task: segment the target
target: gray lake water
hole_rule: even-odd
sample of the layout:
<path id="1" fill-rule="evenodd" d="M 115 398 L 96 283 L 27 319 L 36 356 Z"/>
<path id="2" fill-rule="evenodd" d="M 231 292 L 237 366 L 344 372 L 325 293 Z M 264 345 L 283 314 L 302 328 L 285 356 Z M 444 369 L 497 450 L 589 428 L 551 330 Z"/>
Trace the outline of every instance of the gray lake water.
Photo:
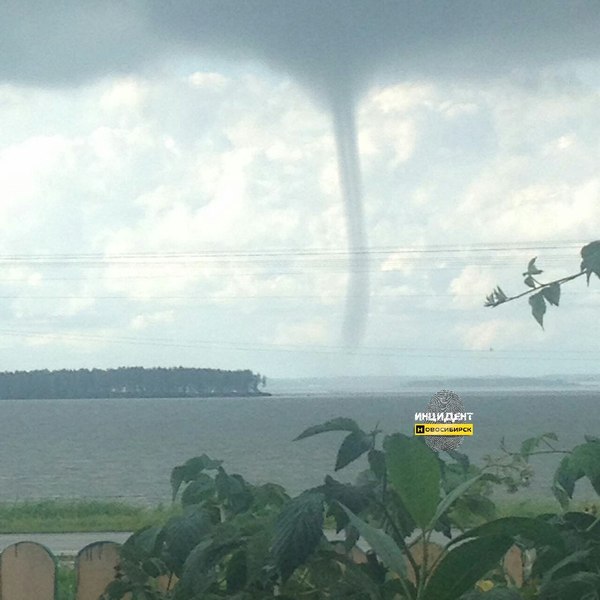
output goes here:
<path id="1" fill-rule="evenodd" d="M 173 466 L 202 453 L 221 459 L 229 472 L 239 472 L 252 483 L 271 481 L 282 483 L 291 494 L 321 483 L 326 473 L 332 474 L 336 450 L 343 437 L 342 433 L 328 433 L 298 442 L 291 442 L 306 427 L 339 416 L 354 417 L 363 428 L 370 430 L 377 425 L 387 433 L 398 431 L 411 435 L 415 412 L 424 411 L 431 394 L 402 392 L 394 394 L 287 396 L 251 398 L 62 400 L 0 400 L 0 502 L 50 497 L 119 499 L 150 504 L 170 501 L 169 474 Z M 467 392 L 461 393 L 466 409 L 474 412 L 475 435 L 464 442 L 461 449 L 475 459 L 487 453 L 497 453 L 502 435 L 516 449 L 521 440 L 548 431 L 558 432 L 561 446 L 568 448 L 583 440 L 584 433 L 600 435 L 599 393 L 594 392 Z M 537 473 L 532 491 L 539 495 L 548 493 L 552 472 L 559 459 L 554 456 L 535 461 Z M 357 465 L 334 474 L 339 480 L 350 481 L 365 464 L 361 458 Z"/>

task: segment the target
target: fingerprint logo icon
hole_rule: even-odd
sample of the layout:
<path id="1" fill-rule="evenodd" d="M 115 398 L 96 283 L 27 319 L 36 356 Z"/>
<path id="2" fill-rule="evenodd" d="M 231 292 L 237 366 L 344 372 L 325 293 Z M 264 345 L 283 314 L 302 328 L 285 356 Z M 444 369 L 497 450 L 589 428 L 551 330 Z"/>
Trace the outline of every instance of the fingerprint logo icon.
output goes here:
<path id="1" fill-rule="evenodd" d="M 455 392 L 447 390 L 441 390 L 433 395 L 427 406 L 427 412 L 437 414 L 442 413 L 446 414 L 451 413 L 464 413 L 465 409 L 464 405 L 460 397 Z M 440 451 L 455 450 L 462 444 L 463 436 L 458 436 L 432 435 L 424 438 L 429 447 L 436 451 Z M 426 422 L 435 422 L 427 419 Z"/>

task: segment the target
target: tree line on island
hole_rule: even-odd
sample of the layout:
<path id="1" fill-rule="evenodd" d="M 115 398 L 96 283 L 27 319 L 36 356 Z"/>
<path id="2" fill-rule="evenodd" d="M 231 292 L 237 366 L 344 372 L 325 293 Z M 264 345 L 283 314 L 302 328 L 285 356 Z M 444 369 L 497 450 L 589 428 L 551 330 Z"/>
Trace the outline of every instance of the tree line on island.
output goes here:
<path id="1" fill-rule="evenodd" d="M 49 399 L 70 398 L 112 398 L 119 397 L 156 398 L 177 397 L 252 396 L 269 395 L 258 388 L 266 386 L 266 377 L 258 373 L 254 373 L 250 370 L 226 370 L 176 367 L 168 368 L 121 367 L 114 369 L 43 370 L 4 372 L 0 373 L 0 399 L 26 399 L 45 398 Z"/>

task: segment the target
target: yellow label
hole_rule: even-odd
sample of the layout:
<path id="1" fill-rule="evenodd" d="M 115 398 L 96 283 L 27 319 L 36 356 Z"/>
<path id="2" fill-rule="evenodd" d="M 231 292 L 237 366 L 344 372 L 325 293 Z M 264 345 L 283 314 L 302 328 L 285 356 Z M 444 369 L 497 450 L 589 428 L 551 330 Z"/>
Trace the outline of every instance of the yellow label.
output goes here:
<path id="1" fill-rule="evenodd" d="M 414 434 L 418 436 L 472 436 L 474 429 L 474 423 L 425 423 L 423 424 L 415 424 Z"/>

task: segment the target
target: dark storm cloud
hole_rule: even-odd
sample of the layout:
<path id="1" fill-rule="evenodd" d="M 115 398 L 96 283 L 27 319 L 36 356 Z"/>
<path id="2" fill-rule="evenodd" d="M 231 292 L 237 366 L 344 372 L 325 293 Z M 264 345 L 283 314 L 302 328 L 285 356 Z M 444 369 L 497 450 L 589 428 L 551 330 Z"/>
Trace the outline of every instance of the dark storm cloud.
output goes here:
<path id="1" fill-rule="evenodd" d="M 103 74 L 136 69 L 170 53 L 200 50 L 239 59 L 261 59 L 328 93 L 334 80 L 338 86 L 360 87 L 377 73 L 391 72 L 397 76 L 480 76 L 516 66 L 538 66 L 569 59 L 599 55 L 600 2 L 585 0 L 421 1 L 369 0 L 213 0 L 95 1 L 66 0 L 48 1 L 6 0 L 0 7 L 0 75 L 2 79 L 43 85 L 73 82 Z"/>
<path id="2" fill-rule="evenodd" d="M 561 61 L 599 56 L 600 4 L 597 0 L 411 0 L 195 0 L 103 1 L 62 0 L 57 2 L 13 0 L 0 5 L 0 80 L 37 85 L 69 85 L 107 74 L 124 73 L 147 68 L 170 56 L 212 54 L 237 60 L 259 60 L 298 79 L 332 112 L 348 226 L 348 236 L 352 257 L 344 337 L 351 345 L 359 342 L 368 310 L 368 270 L 360 251 L 367 246 L 361 195 L 360 172 L 354 121 L 354 103 L 370 82 L 379 77 L 394 79 L 438 77 L 475 78 L 493 76 L 516 67 L 537 68 Z"/>

